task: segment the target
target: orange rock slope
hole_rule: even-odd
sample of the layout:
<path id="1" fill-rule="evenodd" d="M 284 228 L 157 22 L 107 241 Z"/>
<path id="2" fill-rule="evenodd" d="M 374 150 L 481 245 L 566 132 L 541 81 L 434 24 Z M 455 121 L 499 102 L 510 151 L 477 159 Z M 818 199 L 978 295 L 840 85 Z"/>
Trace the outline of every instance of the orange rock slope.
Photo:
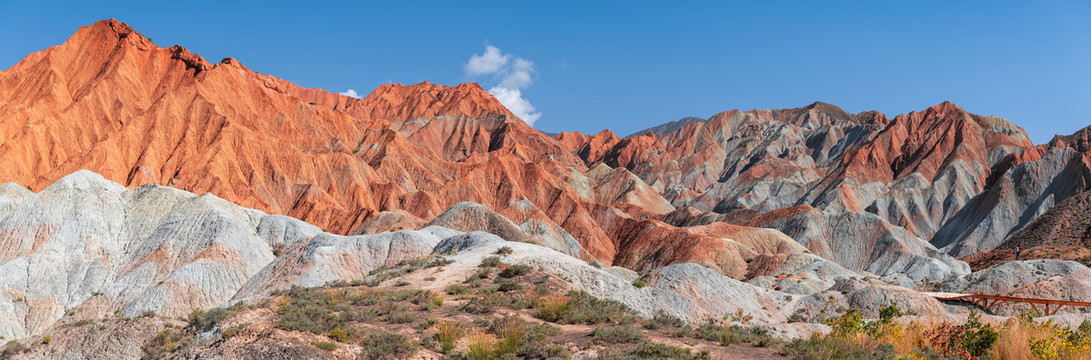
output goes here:
<path id="1" fill-rule="evenodd" d="M 462 200 L 480 203 L 523 226 L 543 234 L 567 234 L 579 240 L 583 256 L 610 264 L 625 245 L 618 240 L 619 228 L 675 209 L 662 197 L 625 169 L 592 171 L 563 145 L 523 123 L 476 83 L 450 87 L 427 83 L 413 85 L 387 84 L 360 99 L 304 88 L 271 76 L 257 73 L 230 57 L 214 64 L 180 46 L 161 48 L 126 24 L 110 19 L 80 29 L 63 44 L 34 53 L 0 74 L 0 181 L 21 183 L 36 191 L 77 169 L 88 169 L 129 187 L 155 182 L 199 193 L 211 193 L 241 205 L 300 218 L 334 232 L 376 231 L 389 224 L 422 224 Z M 382 219 L 360 226 L 382 212 Z"/>

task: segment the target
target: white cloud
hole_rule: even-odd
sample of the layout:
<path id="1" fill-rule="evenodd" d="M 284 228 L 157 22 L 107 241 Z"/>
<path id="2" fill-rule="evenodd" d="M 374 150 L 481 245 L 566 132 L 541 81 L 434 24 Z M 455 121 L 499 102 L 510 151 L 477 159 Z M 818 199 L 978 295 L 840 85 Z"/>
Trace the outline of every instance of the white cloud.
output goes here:
<path id="1" fill-rule="evenodd" d="M 349 89 L 347 90 L 338 94 L 342 95 L 347 96 L 359 99 L 361 96 L 353 89 Z"/>
<path id="2" fill-rule="evenodd" d="M 480 55 L 474 54 L 464 68 L 466 75 L 472 77 L 483 75 L 491 75 L 499 79 L 499 83 L 487 91 L 494 96 L 513 113 L 525 122 L 531 125 L 542 116 L 529 101 L 522 97 L 521 90 L 527 88 L 533 83 L 534 65 L 531 61 L 508 54 L 503 54 L 497 47 L 489 45 L 486 49 L 485 53 Z"/>
<path id="3" fill-rule="evenodd" d="M 520 58 L 516 58 L 505 74 L 501 82 L 498 86 L 510 89 L 520 89 L 528 87 L 532 82 L 531 74 L 534 72 L 533 63 L 527 60 Z"/>
<path id="4" fill-rule="evenodd" d="M 487 91 L 495 96 L 500 102 L 522 120 L 528 124 L 533 125 L 536 120 L 541 116 L 541 112 L 535 112 L 535 107 L 530 102 L 523 98 L 519 89 L 512 89 L 500 87 L 493 87 Z"/>
<path id="5" fill-rule="evenodd" d="M 511 56 L 502 54 L 498 48 L 490 45 L 486 47 L 485 53 L 481 55 L 472 55 L 468 63 L 464 66 L 464 70 L 468 75 L 472 76 L 495 73 L 501 70 L 508 62 Z"/>

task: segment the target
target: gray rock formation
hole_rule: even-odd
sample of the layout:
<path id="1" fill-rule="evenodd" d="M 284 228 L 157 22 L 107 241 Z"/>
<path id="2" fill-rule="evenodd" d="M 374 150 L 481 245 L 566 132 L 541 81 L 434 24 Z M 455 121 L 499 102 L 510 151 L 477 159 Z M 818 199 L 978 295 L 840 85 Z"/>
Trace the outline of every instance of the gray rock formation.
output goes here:
<path id="1" fill-rule="evenodd" d="M 815 253 L 850 269 L 882 275 L 901 274 L 918 283 L 936 283 L 951 277 L 970 273 L 969 265 L 938 250 L 927 241 L 911 234 L 905 228 L 892 225 L 876 215 L 868 212 L 848 212 L 834 213 L 811 209 L 788 218 L 776 220 L 765 225 L 780 230 Z"/>
<path id="2" fill-rule="evenodd" d="M 1080 153 L 1071 148 L 1055 148 L 1046 152 L 1040 160 L 1023 163 L 1009 170 L 992 186 L 976 196 L 942 227 L 932 239 L 932 243 L 952 255 L 962 257 L 981 251 L 991 250 L 1045 212 L 1057 202 L 1083 191 L 1091 184 L 1091 172 Z"/>
<path id="3" fill-rule="evenodd" d="M 38 193 L 20 200 L 8 197 L 5 201 L 18 204 L 0 220 L 0 282 L 0 334 L 8 338 L 19 338 L 42 331 L 72 311 L 77 318 L 98 318 L 117 310 L 132 316 L 146 310 L 172 316 L 183 315 L 193 309 L 216 306 L 231 298 L 239 287 L 274 258 L 270 243 L 258 237 L 255 229 L 263 213 L 237 206 L 210 195 L 199 196 L 175 189 L 151 185 L 129 190 L 88 171 L 77 171 Z"/>
<path id="4" fill-rule="evenodd" d="M 432 220 L 428 222 L 426 226 L 441 226 L 465 232 L 481 231 L 493 234 L 510 241 L 538 244 L 578 257 L 580 253 L 580 244 L 562 228 L 553 225 L 549 222 L 538 219 L 528 219 L 523 225 L 518 225 L 484 205 L 471 202 L 462 202 L 452 206 Z"/>
<path id="5" fill-rule="evenodd" d="M 992 295 L 1071 301 L 1088 301 L 1091 297 L 1091 269 L 1077 262 L 1054 260 L 1030 260 L 1028 261 L 1008 261 L 937 286 L 935 291 Z M 996 315 L 1013 316 L 1032 310 L 1028 304 L 1018 303 L 1002 303 L 990 310 Z M 1060 313 L 1091 313 L 1091 309 L 1067 307 L 1062 307 Z"/>
<path id="6" fill-rule="evenodd" d="M 644 135 L 648 133 L 661 134 L 672 132 L 680 129 L 691 123 L 703 122 L 705 119 L 689 116 L 678 120 L 666 123 L 641 130 L 634 132 L 626 137 L 631 137 L 640 135 Z"/>

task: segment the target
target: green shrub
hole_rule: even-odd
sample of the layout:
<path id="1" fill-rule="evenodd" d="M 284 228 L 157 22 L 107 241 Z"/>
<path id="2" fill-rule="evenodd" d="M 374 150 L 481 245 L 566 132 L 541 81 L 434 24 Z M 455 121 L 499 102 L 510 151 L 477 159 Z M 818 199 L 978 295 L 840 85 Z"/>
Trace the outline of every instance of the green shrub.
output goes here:
<path id="1" fill-rule="evenodd" d="M 419 323 L 414 326 L 418 333 L 422 333 L 426 330 L 430 328 L 438 323 L 438 319 L 429 316 L 425 318 L 425 320 Z"/>
<path id="2" fill-rule="evenodd" d="M 234 336 L 238 334 L 239 330 L 240 332 L 242 328 L 242 326 L 233 326 L 223 331 L 222 335 L 221 333 L 221 338 L 225 339 L 229 339 Z"/>
<path id="3" fill-rule="evenodd" d="M 191 312 L 187 317 L 189 323 L 189 327 L 197 331 L 206 331 L 213 328 L 221 321 L 234 315 L 235 311 L 230 309 L 222 308 L 214 308 L 206 311 L 201 309 L 197 309 Z"/>
<path id="4" fill-rule="evenodd" d="M 197 340 L 192 336 L 188 336 L 178 331 L 168 329 L 159 332 L 157 335 L 143 345 L 142 348 L 145 359 L 156 359 L 167 358 L 171 354 L 195 344 Z"/>
<path id="5" fill-rule="evenodd" d="M 314 341 L 316 342 L 312 342 L 312 345 L 322 350 L 329 351 L 333 351 L 337 349 L 337 344 L 333 342 L 321 341 Z"/>
<path id="6" fill-rule="evenodd" d="M 483 259 L 480 267 L 488 268 L 493 267 L 498 267 L 503 264 L 499 256 L 491 256 Z"/>
<path id="7" fill-rule="evenodd" d="M 801 311 L 796 311 L 787 318 L 787 322 L 790 323 L 806 322 L 806 319 Z"/>
<path id="8" fill-rule="evenodd" d="M 640 280 L 636 280 L 632 283 L 634 287 L 638 288 L 642 288 L 646 287 L 646 283 Z"/>
<path id="9" fill-rule="evenodd" d="M 834 334 L 839 336 L 855 334 L 863 331 L 865 323 L 862 314 L 856 308 L 850 308 L 845 313 L 838 317 L 830 318 L 825 321 L 826 325 L 830 326 Z"/>
<path id="10" fill-rule="evenodd" d="M 383 317 L 383 321 L 388 323 L 395 324 L 404 324 L 411 323 L 416 321 L 416 317 L 412 314 L 404 313 L 397 314 L 391 313 Z"/>
<path id="11" fill-rule="evenodd" d="M 415 353 L 419 346 L 418 344 L 411 342 L 408 338 L 403 335 L 389 332 L 376 332 L 368 335 L 360 344 L 362 349 L 360 355 L 361 358 L 371 360 L 390 360 L 410 358 Z"/>
<path id="12" fill-rule="evenodd" d="M 357 334 L 357 329 L 350 327 L 346 328 L 336 327 L 338 328 L 331 329 L 327 335 L 331 339 L 338 342 L 345 343 L 350 343 L 355 338 Z"/>
<path id="13" fill-rule="evenodd" d="M 474 297 L 470 299 L 457 308 L 460 311 L 476 315 L 482 315 L 491 314 L 495 311 L 497 307 L 506 306 L 511 304 L 510 299 L 498 293 L 493 293 L 491 294 Z"/>
<path id="14" fill-rule="evenodd" d="M 370 323 L 375 321 L 380 315 L 378 309 L 372 308 L 364 308 L 353 314 L 353 320 L 366 323 Z"/>
<path id="15" fill-rule="evenodd" d="M 657 329 L 664 326 L 674 328 L 681 327 L 685 325 L 684 321 L 677 317 L 666 313 L 666 312 L 660 309 L 656 311 L 651 320 L 645 324 L 645 327 L 649 329 Z"/>
<path id="16" fill-rule="evenodd" d="M 769 335 L 765 329 L 757 326 L 746 328 L 737 325 L 723 326 L 707 323 L 698 327 L 694 337 L 708 341 L 716 342 L 723 346 L 731 345 L 735 343 L 748 343 L 756 346 L 763 347 L 776 343 L 777 341 Z"/>
<path id="17" fill-rule="evenodd" d="M 5 358 L 27 351 L 27 347 L 16 340 L 10 340 L 3 346 L 3 350 L 0 352 L 0 356 L 3 356 Z"/>
<path id="18" fill-rule="evenodd" d="M 883 307 L 879 309 L 879 322 L 887 323 L 891 323 L 897 318 L 903 315 L 903 313 L 894 301 L 890 301 L 889 305 Z"/>
<path id="19" fill-rule="evenodd" d="M 543 297 L 537 300 L 535 306 L 538 311 L 535 316 L 546 321 L 567 324 L 593 324 L 613 323 L 632 324 L 636 319 L 627 306 L 616 301 L 599 299 L 583 291 L 570 291 L 567 296 L 553 295 Z"/>
<path id="20" fill-rule="evenodd" d="M 445 290 L 449 295 L 459 295 L 467 293 L 470 291 L 467 287 L 460 285 L 455 284 L 447 287 Z"/>
<path id="21" fill-rule="evenodd" d="M 444 303 L 444 299 L 441 294 L 426 290 L 422 291 L 417 291 L 411 301 L 413 304 L 421 306 L 423 310 L 428 311 L 440 307 Z"/>
<path id="22" fill-rule="evenodd" d="M 692 329 L 687 325 L 685 325 L 669 332 L 668 334 L 673 337 L 678 338 L 683 338 L 688 337 L 692 334 Z"/>
<path id="23" fill-rule="evenodd" d="M 505 292 L 522 290 L 522 286 L 517 282 L 508 278 L 496 278 L 496 282 L 499 286 L 497 290 L 501 292 Z"/>
<path id="24" fill-rule="evenodd" d="M 389 293 L 389 298 L 398 301 L 403 301 L 408 300 L 418 295 L 420 291 L 418 290 L 416 291 L 397 291 Z"/>
<path id="25" fill-rule="evenodd" d="M 645 339 L 646 337 L 643 333 L 633 327 L 621 325 L 611 326 L 606 327 L 598 326 L 593 329 L 590 335 L 594 340 L 604 342 L 609 344 L 636 343 Z"/>
<path id="26" fill-rule="evenodd" d="M 531 342 L 523 345 L 515 355 L 521 359 L 569 359 L 571 355 L 567 348 L 559 344 L 552 344 L 540 342 Z"/>
<path id="27" fill-rule="evenodd" d="M 431 260 L 425 263 L 423 267 L 426 268 L 441 267 L 450 264 L 454 262 L 454 260 L 450 260 L 442 257 L 438 257 Z"/>
<path id="28" fill-rule="evenodd" d="M 484 286 L 477 288 L 476 293 L 480 295 L 488 295 L 496 293 L 499 291 L 499 286 Z"/>
<path id="29" fill-rule="evenodd" d="M 560 335 L 563 332 L 560 327 L 548 323 L 540 322 L 535 322 L 529 325 L 527 336 L 529 341 L 536 342 L 545 341 L 548 337 Z"/>
<path id="30" fill-rule="evenodd" d="M 359 306 L 368 306 L 378 304 L 387 299 L 387 294 L 377 291 L 355 291 L 357 292 L 352 292 L 347 295 L 347 300 L 354 305 Z"/>
<path id="31" fill-rule="evenodd" d="M 498 249 L 495 253 L 495 254 L 503 256 L 505 256 L 513 254 L 513 249 L 509 246 L 503 246 Z"/>
<path id="32" fill-rule="evenodd" d="M 496 310 L 495 306 L 486 301 L 481 297 L 475 297 L 457 307 L 456 310 L 475 315 L 481 315 L 492 314 Z"/>
<path id="33" fill-rule="evenodd" d="M 376 315 L 386 315 L 396 313 L 403 313 L 408 311 L 409 309 L 407 305 L 392 302 L 388 302 L 382 304 L 376 308 Z"/>
<path id="34" fill-rule="evenodd" d="M 731 331 L 730 331 L 728 327 L 716 325 L 709 322 L 698 327 L 694 336 L 696 338 L 708 341 L 716 342 L 723 346 L 731 345 L 736 342 Z"/>
<path id="35" fill-rule="evenodd" d="M 463 282 L 471 285 L 471 287 L 476 287 L 472 283 L 481 279 L 487 279 L 491 276 L 492 272 L 492 268 L 479 268 L 469 277 Z"/>
<path id="36" fill-rule="evenodd" d="M 572 298 L 573 304 L 570 311 L 566 313 L 561 322 L 565 323 L 574 324 L 582 323 L 590 325 L 608 323 L 623 323 L 634 318 L 627 306 L 619 302 L 612 300 L 606 300 L 597 298 L 584 291 L 570 291 L 568 296 Z"/>
<path id="37" fill-rule="evenodd" d="M 993 346 L 999 337 L 999 333 L 989 325 L 981 322 L 979 314 L 971 313 L 965 323 L 957 326 L 949 323 L 944 323 L 937 327 L 926 332 L 925 336 L 931 345 L 946 356 L 955 356 L 959 354 L 967 354 L 974 358 L 984 356 Z"/>
<path id="38" fill-rule="evenodd" d="M 527 265 L 518 264 L 509 266 L 503 269 L 498 275 L 503 278 L 511 278 L 529 273 L 533 271 L 533 268 Z"/>
<path id="39" fill-rule="evenodd" d="M 355 316 L 352 308 L 341 304 L 334 304 L 329 293 L 320 290 L 297 287 L 293 287 L 284 294 L 287 301 L 275 311 L 279 317 L 276 322 L 276 326 L 283 329 L 310 332 L 316 334 L 328 334 L 331 329 L 341 327 Z"/>

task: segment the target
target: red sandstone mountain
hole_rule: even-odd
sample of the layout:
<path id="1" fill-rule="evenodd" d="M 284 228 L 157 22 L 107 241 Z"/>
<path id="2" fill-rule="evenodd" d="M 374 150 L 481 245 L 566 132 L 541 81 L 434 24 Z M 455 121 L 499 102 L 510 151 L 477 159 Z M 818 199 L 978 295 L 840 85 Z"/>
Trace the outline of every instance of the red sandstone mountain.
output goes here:
<path id="1" fill-rule="evenodd" d="M 123 23 L 109 19 L 81 29 L 64 44 L 37 52 L 0 74 L 0 112 L 5 120 L 0 131 L 0 180 L 21 183 L 36 190 L 77 169 L 87 168 L 130 187 L 152 182 L 198 192 L 210 192 L 241 205 L 291 215 L 341 233 L 351 232 L 364 220 L 381 210 L 407 209 L 417 216 L 430 218 L 456 202 L 444 198 L 479 201 L 502 209 L 510 199 L 555 200 L 565 182 L 549 174 L 583 166 L 556 143 L 515 118 L 494 98 L 474 83 L 450 87 L 424 83 L 410 86 L 384 85 L 363 100 L 350 98 L 315 89 L 305 89 L 274 77 L 255 73 L 231 58 L 214 65 L 181 47 L 160 48 Z M 585 212 L 577 203 L 554 216 Z"/>
<path id="2" fill-rule="evenodd" d="M 577 239 L 583 250 L 578 255 L 610 264 L 627 246 L 616 237 L 626 226 L 675 209 L 642 181 L 624 169 L 591 171 L 562 144 L 523 123 L 476 83 L 450 87 L 427 83 L 405 86 L 388 83 L 361 100 L 307 88 L 253 71 L 230 57 L 214 64 L 180 46 L 161 48 L 125 24 L 111 19 L 82 28 L 63 44 L 29 55 L 0 76 L 0 181 L 21 183 L 36 191 L 77 169 L 89 169 L 131 188 L 153 182 L 200 193 L 211 193 L 244 206 L 297 217 L 337 233 L 384 230 L 383 225 L 422 224 L 461 201 L 482 203 L 546 242 L 563 238 Z M 360 226 L 383 211 L 382 219 Z"/>

